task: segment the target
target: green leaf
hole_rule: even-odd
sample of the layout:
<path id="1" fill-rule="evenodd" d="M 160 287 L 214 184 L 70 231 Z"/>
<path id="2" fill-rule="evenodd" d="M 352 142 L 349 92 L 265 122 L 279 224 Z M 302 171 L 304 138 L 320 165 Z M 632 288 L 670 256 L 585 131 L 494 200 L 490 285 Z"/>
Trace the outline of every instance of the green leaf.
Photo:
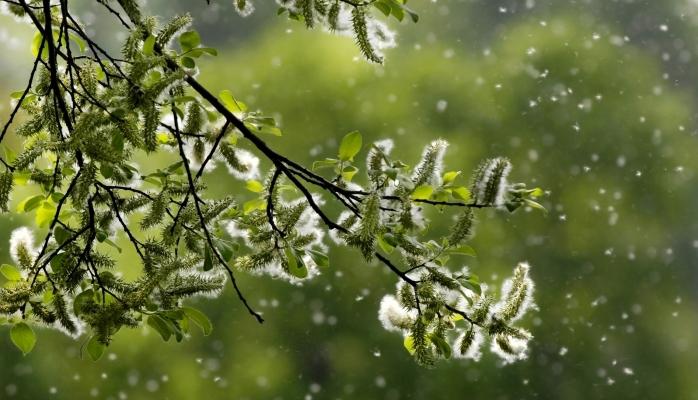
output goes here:
<path id="1" fill-rule="evenodd" d="M 120 154 L 124 152 L 124 135 L 120 132 L 114 132 L 114 133 L 111 137 L 111 146 L 117 154 Z"/>
<path id="2" fill-rule="evenodd" d="M 390 3 L 391 11 L 392 16 L 401 22 L 404 18 L 404 11 L 402 8 L 402 4 L 395 0 L 388 0 L 389 5 Z"/>
<path id="3" fill-rule="evenodd" d="M 452 183 L 461 173 L 461 171 L 451 171 L 444 173 L 442 178 L 444 185 L 446 185 Z"/>
<path id="4" fill-rule="evenodd" d="M 155 37 L 151 35 L 149 35 L 145 40 L 143 44 L 143 54 L 147 56 L 152 56 L 154 53 Z"/>
<path id="5" fill-rule="evenodd" d="M 245 121 L 245 126 L 251 131 L 255 133 L 262 134 L 266 134 L 276 136 L 282 136 L 282 132 L 281 129 L 275 126 L 267 124 L 263 124 Z M 247 108 L 244 103 L 238 102 L 237 103 L 246 110 Z"/>
<path id="6" fill-rule="evenodd" d="M 82 312 L 85 305 L 93 301 L 94 297 L 94 291 L 91 289 L 87 289 L 76 296 L 73 302 L 73 310 L 76 315 L 80 315 Z"/>
<path id="7" fill-rule="evenodd" d="M 523 199 L 527 206 L 531 207 L 532 208 L 540 210 L 545 214 L 547 215 L 547 209 L 539 203 L 535 201 L 528 199 Z"/>
<path id="8" fill-rule="evenodd" d="M 54 236 L 58 244 L 61 245 L 71 238 L 72 235 L 71 235 L 69 231 L 64 228 L 60 225 L 56 225 L 54 229 Z"/>
<path id="9" fill-rule="evenodd" d="M 267 204 L 264 198 L 258 198 L 245 202 L 243 205 L 243 210 L 244 214 L 248 214 L 251 213 L 256 210 L 265 210 Z"/>
<path id="10" fill-rule="evenodd" d="M 156 136 L 158 144 L 166 144 L 170 142 L 170 135 L 167 133 L 162 132 L 158 132 Z"/>
<path id="11" fill-rule="evenodd" d="M 51 200 L 52 201 L 57 204 L 62 200 L 65 195 L 63 193 L 57 192 L 53 192 L 49 197 Z"/>
<path id="12" fill-rule="evenodd" d="M 482 291 L 481 287 L 480 282 L 471 278 L 470 279 L 463 281 L 463 286 L 471 290 L 479 295 L 481 295 Z"/>
<path id="13" fill-rule="evenodd" d="M 432 335 L 431 340 L 434 344 L 438 350 L 446 359 L 450 359 L 452 354 L 452 350 L 450 344 L 442 337 L 438 335 Z"/>
<path id="14" fill-rule="evenodd" d="M 318 267 L 323 268 L 328 268 L 330 264 L 329 259 L 329 257 L 325 254 L 316 250 L 308 249 L 307 251 L 314 262 Z"/>
<path id="15" fill-rule="evenodd" d="M 236 101 L 232 94 L 229 90 L 224 90 L 219 93 L 219 98 L 227 109 L 233 113 L 246 111 L 246 106 L 244 106 L 244 103 Z"/>
<path id="16" fill-rule="evenodd" d="M 188 31 L 183 33 L 179 37 L 179 42 L 181 47 L 184 52 L 191 50 L 199 46 L 201 42 L 201 39 L 199 33 L 195 31 Z"/>
<path id="17" fill-rule="evenodd" d="M 179 162 L 174 163 L 167 167 L 166 170 L 167 172 L 172 173 L 179 174 L 183 174 L 184 172 L 184 163 L 183 161 L 179 161 Z"/>
<path id="18" fill-rule="evenodd" d="M 15 185 L 17 185 L 22 186 L 27 184 L 31 176 L 31 174 L 27 172 L 15 172 L 13 175 L 13 181 Z M 22 212 L 24 208 L 20 208 L 18 205 L 18 212 Z M 21 202 L 20 205 L 22 205 Z"/>
<path id="19" fill-rule="evenodd" d="M 0 266 L 0 273 L 7 279 L 11 281 L 17 281 L 21 280 L 22 277 L 20 272 L 19 269 L 12 265 L 6 264 L 4 264 Z"/>
<path id="20" fill-rule="evenodd" d="M 224 260 L 229 262 L 233 255 L 234 251 L 234 249 L 227 243 L 221 240 L 215 240 L 214 242 L 217 249 L 218 249 L 219 253 Z"/>
<path id="21" fill-rule="evenodd" d="M 57 254 L 51 258 L 50 263 L 54 273 L 61 274 L 64 272 L 63 262 L 67 255 L 64 251 L 64 253 L 61 253 Z"/>
<path id="22" fill-rule="evenodd" d="M 30 326 L 23 322 L 19 322 L 13 326 L 10 332 L 11 340 L 16 347 L 22 351 L 23 355 L 26 355 L 31 352 L 34 347 L 36 343 L 36 336 L 34 332 Z"/>
<path id="23" fill-rule="evenodd" d="M 182 67 L 183 66 L 187 68 L 192 69 L 196 67 L 196 64 L 193 58 L 189 57 L 182 57 L 181 60 Z"/>
<path id="24" fill-rule="evenodd" d="M 410 8 L 405 5 L 406 1 L 402 2 L 397 0 L 386 0 L 391 6 L 391 12 L 397 19 L 402 20 L 402 14 L 403 16 L 405 11 L 410 17 L 415 24 L 419 21 L 419 15 Z"/>
<path id="25" fill-rule="evenodd" d="M 362 135 L 357 131 L 353 131 L 344 136 L 340 144 L 338 152 L 338 158 L 343 161 L 348 161 L 353 160 L 354 156 L 361 150 L 362 144 Z"/>
<path id="26" fill-rule="evenodd" d="M 534 198 L 542 196 L 544 193 L 544 191 L 540 188 L 534 188 L 529 191 L 529 196 L 534 197 Z"/>
<path id="27" fill-rule="evenodd" d="M 246 189 L 254 193 L 260 193 L 264 191 L 264 187 L 262 183 L 256 180 L 250 180 L 246 182 Z"/>
<path id="28" fill-rule="evenodd" d="M 384 1 L 380 0 L 373 3 L 373 6 L 380 10 L 385 16 L 389 16 L 391 12 L 391 7 Z"/>
<path id="29" fill-rule="evenodd" d="M 428 200 L 431 196 L 434 190 L 432 186 L 428 185 L 421 185 L 417 187 L 416 187 L 413 192 L 411 196 L 412 199 L 419 200 Z"/>
<path id="30" fill-rule="evenodd" d="M 70 33 L 69 37 L 72 41 L 76 43 L 80 49 L 81 52 L 85 52 L 86 48 L 86 42 L 76 34 Z"/>
<path id="31" fill-rule="evenodd" d="M 168 341 L 172 334 L 172 330 L 171 330 L 170 326 L 164 318 L 156 314 L 154 314 L 149 316 L 147 320 L 147 324 L 157 332 L 159 333 L 164 341 Z"/>
<path id="32" fill-rule="evenodd" d="M 205 247 L 204 260 L 203 269 L 204 271 L 208 271 L 212 269 L 213 267 L 213 261 L 210 247 L 207 244 Z"/>
<path id="33" fill-rule="evenodd" d="M 295 250 L 287 247 L 284 251 L 287 259 L 288 266 L 288 270 L 289 274 L 298 278 L 303 279 L 308 276 L 308 270 L 300 256 L 298 256 Z"/>
<path id="34" fill-rule="evenodd" d="M 106 348 L 106 346 L 98 340 L 97 336 L 92 336 L 88 342 L 86 346 L 86 350 L 92 360 L 95 361 L 99 360 L 103 354 Z"/>
<path id="35" fill-rule="evenodd" d="M 471 197 L 471 195 L 470 190 L 465 187 L 455 187 L 457 188 L 452 188 L 451 190 L 454 195 L 454 197 L 463 201 L 466 202 L 470 201 Z"/>
<path id="36" fill-rule="evenodd" d="M 323 160 L 314 161 L 312 167 L 313 170 L 317 170 L 319 169 L 331 167 L 335 167 L 339 162 L 340 161 L 336 159 L 326 158 L 327 159 Z"/>
<path id="37" fill-rule="evenodd" d="M 198 48 L 194 51 L 199 51 L 210 55 L 213 56 L 217 56 L 218 54 L 218 53 L 217 49 L 213 48 L 203 47 L 199 47 L 201 48 Z"/>
<path id="38" fill-rule="evenodd" d="M 35 195 L 37 196 L 32 196 L 25 199 L 17 205 L 17 212 L 29 212 L 39 207 L 42 201 L 45 200 L 45 196 L 41 195 Z"/>
<path id="39" fill-rule="evenodd" d="M 122 248 L 116 244 L 116 243 L 111 240 L 107 238 L 105 238 L 102 242 L 112 247 L 118 251 L 120 253 L 122 252 Z"/>
<path id="40" fill-rule="evenodd" d="M 40 49 L 43 36 L 38 30 L 34 35 L 31 46 L 31 52 L 33 57 L 37 57 Z M 41 56 L 43 58 L 48 58 L 48 48 L 47 44 L 44 44 Z"/>
<path id="41" fill-rule="evenodd" d="M 196 309 L 191 307 L 183 306 L 182 310 L 186 316 L 202 329 L 204 335 L 207 336 L 212 332 L 213 326 L 209 318 L 205 314 L 200 311 Z"/>
<path id="42" fill-rule="evenodd" d="M 448 250 L 452 254 L 463 255 L 467 256 L 476 257 L 477 255 L 475 251 L 471 246 L 466 245 L 462 245 L 455 248 Z"/>
<path id="43" fill-rule="evenodd" d="M 347 182 L 351 182 L 353 178 L 354 175 L 358 172 L 358 168 L 350 165 L 351 166 L 345 166 L 342 171 L 341 175 L 343 180 Z"/>
<path id="44" fill-rule="evenodd" d="M 390 254 L 393 252 L 395 247 L 391 244 L 385 238 L 386 235 L 391 235 L 388 233 L 384 234 L 377 237 L 377 241 L 379 246 L 385 253 Z"/>
<path id="45" fill-rule="evenodd" d="M 409 354 L 414 355 L 416 351 L 416 349 L 414 343 L 414 338 L 410 335 L 409 335 L 404 338 L 403 345 L 405 348 L 409 353 Z"/>
<path id="46" fill-rule="evenodd" d="M 44 201 L 41 206 L 37 210 L 35 217 L 35 221 L 36 225 L 40 228 L 44 228 L 48 226 L 52 221 L 55 216 L 56 210 L 55 205 L 48 201 Z"/>

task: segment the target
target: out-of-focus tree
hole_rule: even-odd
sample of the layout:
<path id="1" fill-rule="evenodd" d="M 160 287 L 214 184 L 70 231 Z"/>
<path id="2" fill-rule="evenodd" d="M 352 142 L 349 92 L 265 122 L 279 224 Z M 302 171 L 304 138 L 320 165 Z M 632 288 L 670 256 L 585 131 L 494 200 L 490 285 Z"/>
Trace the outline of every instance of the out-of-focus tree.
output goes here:
<path id="1" fill-rule="evenodd" d="M 382 292 L 394 282 L 387 273 L 374 282 L 366 282 L 353 254 L 333 248 L 335 275 L 326 275 L 303 289 L 286 290 L 283 284 L 262 285 L 256 278 L 241 283 L 254 286 L 266 315 L 282 318 L 265 329 L 250 326 L 219 303 L 202 304 L 213 316 L 217 326 L 210 349 L 195 341 L 186 343 L 184 352 L 162 352 L 147 361 L 140 354 L 158 343 L 134 333 L 113 347 L 120 360 L 109 367 L 109 379 L 100 384 L 100 394 L 116 396 L 121 390 L 134 398 L 147 398 L 146 380 L 161 382 L 161 373 L 170 374 L 167 383 L 158 383 L 161 396 L 300 397 L 320 389 L 319 397 L 437 398 L 462 394 L 475 398 L 689 398 L 696 392 L 692 376 L 695 337 L 688 334 L 696 323 L 690 298 L 676 296 L 696 286 L 691 242 L 697 234 L 692 211 L 695 137 L 690 118 L 693 101 L 689 93 L 667 86 L 657 65 L 632 43 L 609 44 L 608 37 L 595 41 L 587 23 L 595 18 L 584 15 L 531 20 L 500 28 L 485 55 L 445 41 L 419 40 L 420 48 L 405 45 L 389 53 L 386 69 L 348 62 L 345 54 L 354 51 L 348 40 L 276 31 L 230 58 L 201 67 L 217 75 L 207 83 L 234 89 L 250 107 L 274 110 L 292 144 L 284 141 L 284 149 L 307 161 L 336 147 L 339 137 L 328 138 L 326 133 L 360 129 L 368 140 L 394 137 L 408 144 L 397 153 L 404 159 L 417 157 L 425 132 L 435 132 L 451 141 L 453 153 L 445 159 L 454 168 L 472 169 L 481 157 L 503 153 L 551 190 L 548 219 L 520 215 L 508 225 L 486 216 L 472 245 L 481 251 L 469 267 L 481 276 L 502 275 L 511 261 L 526 257 L 537 266 L 540 311 L 535 320 L 534 358 L 502 370 L 488 356 L 476 369 L 464 362 L 425 371 L 405 362 L 405 351 L 390 334 L 376 334 L 374 311 Z M 34 375 L 21 375 L 28 365 L 11 353 L 2 367 L 29 396 L 42 397 L 54 384 L 71 393 L 87 393 L 83 384 L 69 376 L 57 379 L 51 366 L 59 361 L 50 354 L 31 354 Z M 66 361 L 85 379 L 99 380 L 100 371 L 86 370 L 76 358 L 77 348 L 58 336 L 50 342 L 68 346 Z M 277 85 L 287 81 L 303 83 L 296 90 L 278 91 Z M 446 231 L 435 214 L 434 229 Z M 321 65 L 313 61 L 319 54 L 327 58 Z M 132 360 L 140 360 L 142 368 L 131 368 Z M 190 354 L 206 355 L 199 364 Z M 136 387 L 123 388 L 127 377 Z M 352 115 L 352 124 L 347 126 L 345 116 Z M 40 375 L 44 386 L 34 384 Z M 479 246 L 494 241 L 498 246 Z"/>

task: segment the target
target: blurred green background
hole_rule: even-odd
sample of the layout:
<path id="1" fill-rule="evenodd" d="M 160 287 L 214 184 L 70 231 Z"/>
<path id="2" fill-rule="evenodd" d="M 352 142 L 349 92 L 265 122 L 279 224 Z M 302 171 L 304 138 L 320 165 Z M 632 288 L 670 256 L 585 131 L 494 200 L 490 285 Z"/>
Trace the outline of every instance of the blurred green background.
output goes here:
<path id="1" fill-rule="evenodd" d="M 397 25 L 399 47 L 388 51 L 386 66 L 372 66 L 361 59 L 351 39 L 307 30 L 300 24 L 276 17 L 274 3 L 257 1 L 257 12 L 243 21 L 227 2 L 150 0 L 147 8 L 160 15 L 192 10 L 205 43 L 220 48 L 221 55 L 202 64 L 201 80 L 217 90 L 229 89 L 249 105 L 275 115 L 282 124 L 285 136 L 268 140 L 271 146 L 305 163 L 336 153 L 337 139 L 357 128 L 368 139 L 395 138 L 398 156 L 415 163 L 423 145 L 440 136 L 452 142 L 446 161 L 448 169 L 469 172 L 484 157 L 503 155 L 514 161 L 513 180 L 533 183 L 551 191 L 543 202 L 550 212 L 482 213 L 473 245 L 480 256 L 469 267 L 496 285 L 520 259 L 532 263 L 538 309 L 525 322 L 535 336 L 528 360 L 504 367 L 488 351 L 480 362 L 449 361 L 430 370 L 418 367 L 402 347 L 402 337 L 383 330 L 375 317 L 381 296 L 393 290 L 395 278 L 383 268 L 362 262 L 355 251 L 333 248 L 331 271 L 301 287 L 257 277 L 242 277 L 242 288 L 268 321 L 260 327 L 242 308 L 230 289 L 218 299 L 191 300 L 211 316 L 216 328 L 209 339 L 196 333 L 183 344 L 165 343 L 146 328 L 119 333 L 105 358 L 97 363 L 80 359 L 81 343 L 53 331 L 41 330 L 36 350 L 25 358 L 11 345 L 7 328 L 0 329 L 0 399 L 698 399 L 695 365 L 698 360 L 698 209 L 698 141 L 696 128 L 698 4 L 689 0 L 640 1 L 444 0 L 411 4 L 421 15 L 420 23 Z M 28 41 L 32 34 L 9 18 L 0 16 L 0 93 L 21 89 L 31 62 Z M 107 42 L 121 36 L 89 0 L 74 5 L 98 39 Z M 235 192 L 247 197 L 242 184 L 218 170 L 211 178 L 213 195 Z M 7 242 L 11 230 L 25 222 L 19 216 L 0 216 L 0 262 L 8 261 Z M 444 217 L 433 211 L 436 231 L 445 229 Z M 0 116 L 6 120 L 10 100 L 0 101 Z"/>

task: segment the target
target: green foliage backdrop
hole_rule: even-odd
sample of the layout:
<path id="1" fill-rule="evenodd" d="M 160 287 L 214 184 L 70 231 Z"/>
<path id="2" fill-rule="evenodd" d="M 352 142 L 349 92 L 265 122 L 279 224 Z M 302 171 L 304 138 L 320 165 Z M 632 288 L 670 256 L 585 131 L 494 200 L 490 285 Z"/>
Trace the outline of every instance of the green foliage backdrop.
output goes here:
<path id="1" fill-rule="evenodd" d="M 427 371 L 416 366 L 394 335 L 378 329 L 375 311 L 382 295 L 393 287 L 394 278 L 357 260 L 355 252 L 333 249 L 333 270 L 301 288 L 244 276 L 241 284 L 252 289 L 268 323 L 259 327 L 241 310 L 230 290 L 218 301 L 202 301 L 197 305 L 211 314 L 216 327 L 209 341 L 196 336 L 182 345 L 164 344 L 152 333 L 126 332 L 97 366 L 79 358 L 80 346 L 59 334 L 43 333 L 41 348 L 25 358 L 13 350 L 6 334 L 2 347 L 0 396 L 16 392 L 15 398 L 48 398 L 55 387 L 55 398 L 119 398 L 120 391 L 132 398 L 304 398 L 447 398 L 696 398 L 698 391 L 692 369 L 696 354 L 696 294 L 695 251 L 695 160 L 694 84 L 662 78 L 666 68 L 640 43 L 623 41 L 624 21 L 602 21 L 604 8 L 576 13 L 572 6 L 498 18 L 496 5 L 462 6 L 452 1 L 450 15 L 425 14 L 416 33 L 405 33 L 398 48 L 388 52 L 387 66 L 377 68 L 351 58 L 358 53 L 350 40 L 304 32 L 297 24 L 274 23 L 235 45 L 236 50 L 203 65 L 201 77 L 211 85 L 231 89 L 250 106 L 277 112 L 286 136 L 273 144 L 309 163 L 317 154 L 333 153 L 341 137 L 327 134 L 359 129 L 367 140 L 393 137 L 405 144 L 396 150 L 404 160 L 417 158 L 423 143 L 440 135 L 453 143 L 447 165 L 469 172 L 481 158 L 500 154 L 511 158 L 518 170 L 552 192 L 544 201 L 550 215 L 520 214 L 509 220 L 485 214 L 473 244 L 479 257 L 468 264 L 480 275 L 500 282 L 517 260 L 528 259 L 534 267 L 539 310 L 530 321 L 535 338 L 528 361 L 502 368 L 490 354 L 480 363 L 454 362 Z M 209 178 L 218 194 L 246 191 L 240 182 L 226 181 L 222 172 Z M 4 219 L 0 228 L 0 243 L 7 243 L 9 232 L 23 221 Z M 469 29 L 452 21 L 479 21 L 499 20 L 496 30 L 483 25 Z M 438 35 L 441 21 L 450 20 L 449 35 Z M 15 89 L 10 81 L 5 92 Z"/>

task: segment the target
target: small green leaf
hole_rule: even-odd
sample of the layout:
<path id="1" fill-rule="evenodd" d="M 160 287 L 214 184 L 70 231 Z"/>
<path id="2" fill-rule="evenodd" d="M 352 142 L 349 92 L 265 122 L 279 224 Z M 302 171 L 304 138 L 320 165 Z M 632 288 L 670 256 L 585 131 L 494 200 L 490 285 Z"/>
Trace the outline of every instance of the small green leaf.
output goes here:
<path id="1" fill-rule="evenodd" d="M 298 278 L 303 279 L 308 276 L 308 270 L 300 256 L 298 256 L 295 250 L 287 247 L 284 251 L 287 259 L 288 269 L 289 274 Z"/>
<path id="2" fill-rule="evenodd" d="M 179 42 L 181 47 L 184 52 L 186 52 L 195 48 L 200 45 L 201 39 L 199 33 L 195 31 L 188 31 L 181 34 L 179 38 Z"/>
<path id="3" fill-rule="evenodd" d="M 186 316 L 202 329 L 204 335 L 207 336 L 212 332 L 213 326 L 209 318 L 205 314 L 200 311 L 196 309 L 191 307 L 183 306 L 182 310 Z"/>
<path id="4" fill-rule="evenodd" d="M 193 58 L 184 56 L 186 57 L 184 57 L 181 58 L 181 65 L 187 68 L 192 69 L 196 67 L 196 64 Z"/>
<path id="5" fill-rule="evenodd" d="M 97 336 L 92 336 L 88 342 L 86 346 L 87 352 L 92 360 L 95 361 L 99 360 L 103 354 L 106 348 L 106 346 L 98 340 Z"/>
<path id="6" fill-rule="evenodd" d="M 345 166 L 342 171 L 341 175 L 343 180 L 347 182 L 351 182 L 353 178 L 354 175 L 358 172 L 358 168 L 350 165 L 351 166 Z"/>
<path id="7" fill-rule="evenodd" d="M 544 193 L 544 191 L 540 188 L 534 188 L 529 191 L 529 196 L 534 197 L 534 198 L 542 196 Z"/>
<path id="8" fill-rule="evenodd" d="M 391 11 L 392 16 L 401 22 L 404 18 L 404 11 L 402 8 L 402 4 L 395 0 L 388 0 L 389 5 L 390 3 Z"/>
<path id="9" fill-rule="evenodd" d="M 455 248 L 449 250 L 450 253 L 459 255 L 463 255 L 467 256 L 476 257 L 477 255 L 475 251 L 471 246 L 466 245 L 462 245 Z"/>
<path id="10" fill-rule="evenodd" d="M 416 351 L 416 349 L 414 343 L 414 338 L 410 335 L 409 335 L 404 338 L 403 345 L 405 348 L 409 353 L 409 354 L 414 355 Z"/>
<path id="11" fill-rule="evenodd" d="M 383 1 L 382 0 L 378 0 L 373 3 L 373 6 L 380 10 L 385 16 L 389 16 L 391 12 L 391 7 Z"/>
<path id="12" fill-rule="evenodd" d="M 158 144 L 166 144 L 170 142 L 171 136 L 167 133 L 162 132 L 158 132 L 156 135 L 157 140 Z"/>
<path id="13" fill-rule="evenodd" d="M 37 31 L 34 35 L 31 46 L 31 52 L 33 57 L 37 57 L 40 49 L 43 38 L 42 32 Z M 48 45 L 44 44 L 41 56 L 43 58 L 48 58 Z"/>
<path id="14" fill-rule="evenodd" d="M 280 128 L 272 125 L 249 122 L 245 121 L 245 126 L 250 130 L 255 133 L 262 134 L 266 134 L 276 136 L 282 136 L 282 132 Z M 237 103 L 246 110 L 248 108 L 244 104 L 238 101 Z"/>
<path id="15" fill-rule="evenodd" d="M 389 233 L 385 233 L 387 234 L 377 236 L 377 239 L 379 247 L 386 253 L 388 254 L 392 254 L 392 251 L 393 253 L 395 247 L 391 244 L 385 238 L 386 235 L 390 235 Z"/>
<path id="16" fill-rule="evenodd" d="M 53 192 L 49 197 L 51 200 L 52 201 L 57 204 L 62 200 L 65 195 L 63 193 L 57 192 Z"/>
<path id="17" fill-rule="evenodd" d="M 246 189 L 254 193 L 260 193 L 264 191 L 264 187 L 262 183 L 256 180 L 250 180 L 246 182 Z"/>
<path id="18" fill-rule="evenodd" d="M 168 341 L 172 334 L 172 330 L 171 330 L 170 326 L 164 318 L 156 314 L 154 314 L 149 316 L 147 320 L 147 324 L 157 332 L 159 333 L 164 341 Z"/>
<path id="19" fill-rule="evenodd" d="M 393 247 L 397 247 L 399 243 L 396 237 L 391 233 L 386 233 L 382 235 L 381 236 L 386 243 Z"/>
<path id="20" fill-rule="evenodd" d="M 467 202 L 471 199 L 471 195 L 470 190 L 465 187 L 457 187 L 452 189 L 451 189 L 453 194 L 455 198 L 459 199 L 465 202 Z"/>
<path id="21" fill-rule="evenodd" d="M 10 332 L 10 336 L 13 343 L 16 347 L 22 351 L 23 355 L 26 355 L 31 352 L 34 347 L 36 343 L 36 336 L 34 332 L 30 326 L 23 322 L 19 322 L 13 326 Z"/>
<path id="22" fill-rule="evenodd" d="M 55 205 L 48 201 L 44 201 L 41 206 L 37 210 L 35 217 L 35 221 L 36 225 L 40 228 L 44 228 L 48 226 L 52 221 L 55 217 L 56 209 Z"/>
<path id="23" fill-rule="evenodd" d="M 208 54 L 212 56 L 216 56 L 218 55 L 218 51 L 214 48 L 202 47 L 198 48 L 197 47 L 196 51 L 200 51 L 204 53 Z"/>
<path id="24" fill-rule="evenodd" d="M 419 200 L 428 200 L 431 196 L 434 190 L 432 186 L 428 185 L 421 185 L 417 187 L 416 187 L 413 192 L 411 196 L 412 199 Z"/>
<path id="25" fill-rule="evenodd" d="M 469 279 L 463 282 L 463 286 L 471 290 L 476 293 L 476 294 L 481 295 L 482 291 L 481 286 L 479 282 L 471 279 Z"/>
<path id="26" fill-rule="evenodd" d="M 308 249 L 307 251 L 314 262 L 317 266 L 321 268 L 325 268 L 329 267 L 330 264 L 329 257 L 325 254 L 321 252 L 314 250 Z"/>
<path id="27" fill-rule="evenodd" d="M 450 359 L 452 354 L 452 349 L 448 342 L 442 337 L 438 335 L 432 335 L 431 340 L 434 344 L 438 350 L 446 359 Z"/>
<path id="28" fill-rule="evenodd" d="M 17 205 L 17 212 L 29 212 L 39 207 L 44 199 L 45 201 L 45 196 L 41 195 L 35 195 L 37 196 L 32 196 L 25 199 Z"/>
<path id="29" fill-rule="evenodd" d="M 79 36 L 72 33 L 71 32 L 69 36 L 71 40 L 77 44 L 80 49 L 81 52 L 85 52 L 86 46 L 86 42 L 81 38 Z"/>
<path id="30" fill-rule="evenodd" d="M 143 44 L 143 54 L 147 56 L 152 56 L 154 53 L 155 37 L 151 35 L 149 35 L 145 40 Z"/>
<path id="31" fill-rule="evenodd" d="M 15 172 L 13 175 L 13 180 L 14 184 L 19 186 L 23 186 L 27 184 L 31 176 L 31 174 L 27 172 Z M 23 210 L 23 205 L 24 204 L 20 203 L 17 208 L 18 212 L 22 212 Z"/>
<path id="32" fill-rule="evenodd" d="M 54 236 L 58 244 L 61 245 L 71 238 L 72 235 L 71 235 L 69 231 L 64 228 L 60 225 L 56 225 L 54 229 Z"/>
<path id="33" fill-rule="evenodd" d="M 353 160 L 354 156 L 361 150 L 362 144 L 362 135 L 357 131 L 353 131 L 344 136 L 340 144 L 338 152 L 338 158 L 343 161 L 348 161 Z"/>
<path id="34" fill-rule="evenodd" d="M 4 264 L 0 266 L 0 273 L 7 279 L 11 281 L 17 281 L 21 280 L 22 277 L 20 271 L 15 266 L 7 264 Z"/>
<path id="35" fill-rule="evenodd" d="M 233 113 L 246 111 L 246 106 L 244 106 L 244 103 L 236 101 L 232 94 L 229 90 L 224 90 L 219 93 L 219 97 L 222 102 L 227 109 Z"/>
<path id="36" fill-rule="evenodd" d="M 222 258 L 226 261 L 230 261 L 233 255 L 234 251 L 234 250 L 231 245 L 221 240 L 215 240 L 215 245 L 219 252 Z"/>
<path id="37" fill-rule="evenodd" d="M 207 244 L 205 247 L 204 260 L 203 269 L 204 271 L 208 271 L 212 269 L 213 267 L 213 261 L 210 247 Z"/>
<path id="38" fill-rule="evenodd" d="M 183 174 L 184 172 L 184 163 L 183 161 L 179 161 L 179 162 L 174 163 L 167 167 L 166 170 L 167 172 L 172 173 L 179 174 Z"/>
<path id="39" fill-rule="evenodd" d="M 243 210 L 244 214 L 248 214 L 251 213 L 256 210 L 265 210 L 267 202 L 262 198 L 258 198 L 245 202 L 243 205 Z"/>
<path id="40" fill-rule="evenodd" d="M 52 268 L 54 273 L 61 274 L 65 271 L 63 263 L 67 255 L 65 252 L 57 254 L 51 258 L 50 262 L 51 268 Z"/>
<path id="41" fill-rule="evenodd" d="M 94 297 L 94 291 L 91 289 L 87 289 L 76 296 L 73 302 L 73 310 L 76 315 L 80 315 L 82 312 L 85 305 L 93 301 Z"/>
<path id="42" fill-rule="evenodd" d="M 442 178 L 444 185 L 446 185 L 452 183 L 461 173 L 461 171 L 451 171 L 444 173 Z"/>
<path id="43" fill-rule="evenodd" d="M 527 206 L 531 207 L 532 208 L 540 210 L 545 214 L 547 215 L 547 209 L 539 203 L 535 201 L 528 199 L 523 199 Z"/>
<path id="44" fill-rule="evenodd" d="M 340 161 L 336 159 L 326 158 L 327 159 L 323 160 L 314 161 L 312 167 L 313 170 L 317 170 L 319 169 L 331 167 L 335 167 L 339 162 Z"/>
<path id="45" fill-rule="evenodd" d="M 116 244 L 116 243 L 111 240 L 107 238 L 105 238 L 102 242 L 112 247 L 118 251 L 120 253 L 122 252 L 122 248 Z"/>

